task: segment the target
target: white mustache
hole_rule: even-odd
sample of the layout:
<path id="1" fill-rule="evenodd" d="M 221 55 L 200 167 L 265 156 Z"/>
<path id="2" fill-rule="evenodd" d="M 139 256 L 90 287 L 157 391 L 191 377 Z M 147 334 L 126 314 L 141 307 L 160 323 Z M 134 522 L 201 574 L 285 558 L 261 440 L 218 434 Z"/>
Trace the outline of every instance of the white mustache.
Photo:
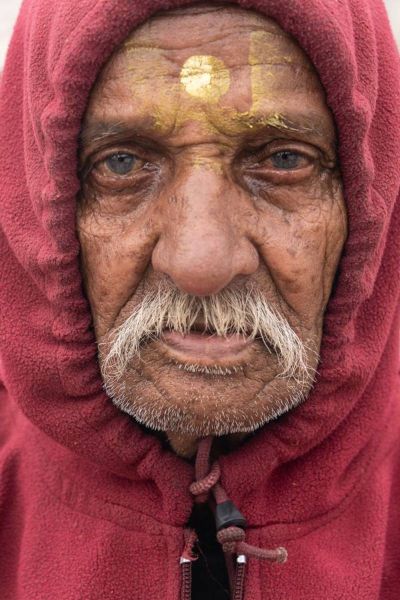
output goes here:
<path id="1" fill-rule="evenodd" d="M 198 297 L 183 293 L 179 289 L 163 284 L 153 291 L 148 293 L 127 319 L 112 334 L 111 345 L 101 365 L 103 374 L 115 381 L 121 377 L 132 359 L 139 356 L 142 344 L 159 338 L 165 328 L 187 335 L 199 319 L 205 329 L 223 337 L 232 334 L 238 334 L 250 339 L 261 339 L 268 351 L 276 354 L 281 370 L 279 377 L 291 378 L 300 383 L 310 380 L 313 376 L 307 364 L 307 348 L 285 318 L 277 310 L 273 309 L 258 290 L 242 288 L 226 288 L 217 294 L 206 297 Z M 99 341 L 101 345 L 111 343 Z"/>

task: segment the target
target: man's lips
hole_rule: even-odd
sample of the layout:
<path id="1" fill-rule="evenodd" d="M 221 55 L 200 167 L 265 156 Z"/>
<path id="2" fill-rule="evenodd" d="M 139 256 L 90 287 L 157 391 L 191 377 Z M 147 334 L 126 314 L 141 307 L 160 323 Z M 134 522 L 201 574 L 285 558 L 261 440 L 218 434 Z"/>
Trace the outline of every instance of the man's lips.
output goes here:
<path id="1" fill-rule="evenodd" d="M 242 361 L 246 352 L 253 340 L 238 334 L 231 334 L 223 337 L 215 334 L 210 334 L 194 331 L 184 335 L 178 332 L 165 330 L 160 339 L 166 348 L 171 351 L 175 358 L 180 359 L 184 362 L 190 362 L 225 366 L 229 363 L 237 363 Z"/>

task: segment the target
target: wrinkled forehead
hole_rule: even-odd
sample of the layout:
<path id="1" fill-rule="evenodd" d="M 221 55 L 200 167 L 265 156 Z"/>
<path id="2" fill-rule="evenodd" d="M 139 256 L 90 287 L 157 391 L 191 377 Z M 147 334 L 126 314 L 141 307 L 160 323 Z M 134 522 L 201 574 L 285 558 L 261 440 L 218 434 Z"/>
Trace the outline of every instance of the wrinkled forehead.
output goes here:
<path id="1" fill-rule="evenodd" d="M 222 36 L 241 32 L 245 34 L 259 28 L 267 30 L 272 34 L 290 39 L 289 35 L 272 19 L 252 9 L 246 9 L 230 4 L 202 4 L 184 8 L 160 12 L 154 15 L 133 31 L 129 37 L 128 42 L 133 40 L 137 43 L 152 41 L 171 48 L 178 48 L 184 46 L 186 39 L 190 39 L 195 47 L 201 47 L 204 43 L 217 42 Z M 220 35 L 215 35 L 216 31 Z"/>
<path id="2" fill-rule="evenodd" d="M 130 59 L 132 72 L 139 74 L 141 65 L 146 61 L 146 68 L 150 63 L 154 63 L 154 71 L 146 70 L 146 76 L 160 74 L 175 75 L 180 74 L 183 59 L 193 56 L 213 56 L 217 60 L 201 61 L 198 70 L 218 70 L 224 64 L 233 69 L 247 63 L 254 65 L 262 63 L 284 67 L 293 65 L 300 69 L 313 71 L 313 66 L 297 43 L 274 21 L 256 12 L 231 5 L 203 5 L 161 13 L 152 17 L 133 32 L 110 61 L 108 68 L 118 69 L 118 63 L 126 68 L 126 61 Z"/>
<path id="3" fill-rule="evenodd" d="M 203 5 L 155 15 L 131 33 L 103 70 L 92 97 L 91 115 L 102 119 L 104 112 L 110 121 L 141 119 L 141 124 L 162 135 L 194 124 L 208 130 L 216 125 L 229 135 L 246 133 L 255 127 L 270 126 L 287 127 L 287 120 L 281 116 L 283 112 L 296 117 L 301 110 L 301 128 L 325 129 L 331 136 L 333 127 L 330 112 L 326 107 L 324 93 L 313 65 L 296 41 L 272 20 L 252 11 L 229 5 Z M 302 108 L 306 100 L 308 116 Z"/>

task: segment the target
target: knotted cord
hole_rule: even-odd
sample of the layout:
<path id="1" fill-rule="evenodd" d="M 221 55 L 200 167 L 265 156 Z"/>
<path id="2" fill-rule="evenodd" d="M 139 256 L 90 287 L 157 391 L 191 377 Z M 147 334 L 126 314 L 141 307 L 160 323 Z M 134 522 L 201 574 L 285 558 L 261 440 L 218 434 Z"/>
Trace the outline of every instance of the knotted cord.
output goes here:
<path id="1" fill-rule="evenodd" d="M 196 480 L 190 485 L 190 491 L 198 503 L 206 502 L 212 492 L 217 506 L 227 505 L 232 514 L 232 518 L 227 517 L 226 524 L 218 526 L 217 521 L 217 538 L 225 554 L 252 557 L 278 563 L 284 563 L 287 559 L 287 550 L 281 546 L 275 549 L 264 549 L 249 544 L 245 541 L 246 537 L 244 519 L 227 495 L 220 482 L 221 471 L 218 462 L 214 462 L 210 469 L 210 456 L 213 438 L 210 436 L 200 441 L 196 458 L 195 470 Z M 239 520 L 244 522 L 238 526 Z M 231 519 L 232 524 L 228 523 Z"/>

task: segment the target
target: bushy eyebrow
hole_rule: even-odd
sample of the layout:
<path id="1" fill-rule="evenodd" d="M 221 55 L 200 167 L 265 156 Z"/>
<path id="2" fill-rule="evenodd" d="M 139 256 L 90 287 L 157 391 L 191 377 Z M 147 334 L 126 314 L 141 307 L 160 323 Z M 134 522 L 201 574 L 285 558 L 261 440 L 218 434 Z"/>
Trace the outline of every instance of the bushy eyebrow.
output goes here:
<path id="1" fill-rule="evenodd" d="M 99 121 L 88 125 L 84 125 L 81 131 L 79 139 L 81 146 L 85 146 L 93 143 L 102 141 L 106 139 L 128 133 L 129 130 L 132 130 L 132 127 L 128 127 L 123 121 L 115 122 L 103 122 Z"/>
<path id="2" fill-rule="evenodd" d="M 315 113 L 297 113 L 288 115 L 278 112 L 274 112 L 269 114 L 259 113 L 239 113 L 237 119 L 249 128 L 261 129 L 266 128 L 270 128 L 278 130 L 284 133 L 303 134 L 307 134 L 320 137 L 326 136 L 327 132 L 322 119 L 320 115 Z"/>
<path id="3" fill-rule="evenodd" d="M 311 112 L 287 114 L 275 112 L 270 114 L 250 112 L 246 113 L 238 113 L 233 118 L 237 125 L 243 126 L 243 130 L 250 134 L 263 132 L 269 129 L 280 132 L 284 136 L 292 134 L 326 139 L 328 132 L 326 123 L 320 114 Z M 124 138 L 143 136 L 151 136 L 152 130 L 150 123 L 144 124 L 142 118 L 128 122 L 120 121 L 99 121 L 84 125 L 80 135 L 80 144 L 81 148 L 123 136 Z"/>

